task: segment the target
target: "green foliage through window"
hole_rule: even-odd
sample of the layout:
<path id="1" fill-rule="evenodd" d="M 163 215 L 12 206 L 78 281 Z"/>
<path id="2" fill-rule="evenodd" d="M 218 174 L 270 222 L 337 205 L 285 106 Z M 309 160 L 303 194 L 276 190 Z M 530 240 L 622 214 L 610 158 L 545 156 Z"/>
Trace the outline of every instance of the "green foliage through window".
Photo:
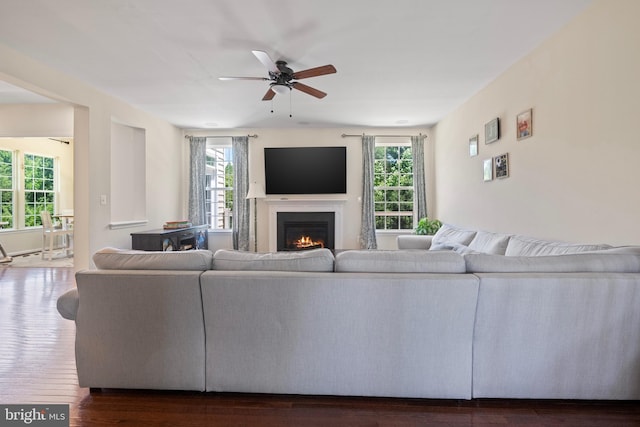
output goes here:
<path id="1" fill-rule="evenodd" d="M 55 178 L 54 158 L 28 154 L 24 154 L 24 178 L 25 200 L 25 227 L 32 227 L 42 225 L 40 213 L 45 210 L 49 211 L 52 215 L 54 214 L 55 198 Z"/>
<path id="2" fill-rule="evenodd" d="M 413 159 L 410 145 L 377 145 L 375 149 L 374 168 L 374 205 L 376 225 L 377 230 L 410 230 L 414 228 L 413 200 Z"/>
<path id="3" fill-rule="evenodd" d="M 5 222 L 9 224 L 3 226 L 3 228 L 14 228 L 14 199 L 13 176 L 13 152 L 6 150 L 0 150 L 0 222 Z"/>

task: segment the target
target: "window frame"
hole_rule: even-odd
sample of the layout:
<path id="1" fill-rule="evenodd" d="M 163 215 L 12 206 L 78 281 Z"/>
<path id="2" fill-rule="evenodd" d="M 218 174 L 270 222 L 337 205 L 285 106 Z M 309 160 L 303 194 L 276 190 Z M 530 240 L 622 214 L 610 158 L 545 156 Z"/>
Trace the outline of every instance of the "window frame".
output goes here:
<path id="1" fill-rule="evenodd" d="M 233 162 L 232 139 L 230 138 L 207 138 L 206 143 L 206 151 L 207 163 L 205 177 L 205 189 L 206 197 L 205 201 L 207 222 L 209 226 L 209 231 L 214 232 L 231 232 L 233 225 L 233 199 L 234 195 L 233 191 L 234 167 Z M 215 150 L 222 150 L 222 162 L 215 162 L 224 165 L 222 174 L 217 173 L 218 177 L 224 181 L 224 185 L 210 185 L 214 180 L 209 178 L 215 174 L 219 169 L 209 163 L 210 153 Z M 222 210 L 226 212 L 214 214 L 214 210 L 220 210 L 215 208 L 216 202 L 214 202 L 216 193 L 219 196 L 221 191 L 224 201 L 217 201 L 223 205 Z M 227 174 L 227 168 L 231 165 L 231 175 Z M 209 173 L 212 169 L 214 173 Z"/>
<path id="2" fill-rule="evenodd" d="M 47 210 L 53 216 L 55 213 L 55 209 L 57 201 L 57 186 L 59 185 L 57 177 L 57 161 L 56 157 L 26 152 L 22 156 L 22 176 L 20 177 L 22 184 L 22 196 L 23 219 L 22 224 L 25 229 L 42 227 L 42 220 L 40 214 L 41 210 Z M 33 187 L 37 186 L 37 180 L 41 180 L 42 188 L 30 188 L 27 184 L 27 157 L 42 158 L 42 166 L 37 168 L 42 172 L 38 177 L 34 174 L 32 178 L 34 182 L 32 184 Z M 30 215 L 28 205 L 33 205 L 35 211 Z M 48 159 L 51 161 L 51 167 L 47 167 L 45 163 Z M 29 202 L 29 194 L 33 194 L 33 203 Z M 45 200 L 42 201 L 37 200 L 40 195 L 41 198 L 44 194 Z M 50 177 L 46 176 L 46 170 L 51 170 Z M 48 181 L 51 183 L 50 188 L 45 188 Z M 33 224 L 28 223 L 30 218 L 33 218 Z"/>
<path id="3" fill-rule="evenodd" d="M 16 221 L 16 201 L 17 197 L 16 180 L 16 165 L 17 159 L 16 150 L 0 148 L 0 151 L 9 153 L 11 160 L 10 166 L 11 170 L 10 177 L 11 183 L 10 187 L 4 188 L 0 187 L 0 221 L 5 222 L 6 215 L 3 214 L 3 209 L 5 205 L 4 200 L 4 193 L 11 193 L 11 215 L 6 222 L 10 223 L 6 227 L 2 227 L 3 230 L 8 230 L 15 229 Z"/>
<path id="4" fill-rule="evenodd" d="M 45 196 L 45 208 L 53 215 L 57 208 L 60 182 L 59 169 L 59 159 L 56 155 L 42 154 L 32 151 L 23 151 L 19 149 L 2 146 L 0 150 L 11 153 L 12 163 L 12 217 L 9 225 L 0 229 L 0 232 L 7 232 L 23 230 L 31 230 L 40 228 L 42 223 L 38 201 L 30 204 L 35 207 L 31 209 L 27 208 L 30 199 L 37 200 L 36 194 L 40 193 L 41 197 L 43 193 L 50 196 Z M 51 182 L 51 188 L 41 188 L 29 189 L 26 184 L 28 156 L 45 159 L 49 159 L 53 162 L 51 167 L 41 168 L 41 172 L 42 177 Z M 51 171 L 45 177 L 44 169 Z M 28 218 L 30 218 L 34 224 L 29 223 Z M 33 198 L 28 196 L 33 193 Z"/>
<path id="5" fill-rule="evenodd" d="M 377 138 L 375 143 L 374 154 L 374 215 L 376 227 L 376 233 L 398 233 L 413 232 L 416 226 L 417 221 L 415 209 L 415 190 L 414 183 L 415 175 L 413 154 L 411 141 L 409 137 L 400 137 L 396 138 Z M 385 155 L 387 147 L 396 147 L 411 151 L 410 163 L 411 173 L 398 173 L 398 185 L 376 185 L 377 179 L 381 174 L 377 172 L 377 163 L 381 161 L 377 156 L 377 151 L 380 147 L 385 149 Z M 377 191 L 392 192 L 397 192 L 397 200 L 391 200 L 387 199 L 388 195 L 386 193 L 383 201 L 376 201 Z M 389 219 L 394 217 L 398 219 L 396 228 L 387 228 Z M 400 185 L 403 176 L 405 177 L 410 175 L 411 178 L 410 185 Z M 401 195 L 404 190 L 410 192 L 410 201 L 402 198 Z M 379 219 L 384 217 L 385 228 L 378 228 L 378 223 Z M 389 203 L 397 203 L 398 210 L 392 210 L 388 209 Z M 405 223 L 403 228 L 402 217 L 411 217 L 410 224 Z M 411 210 L 401 210 L 402 205 L 411 203 Z M 380 203 L 385 203 L 385 210 L 377 210 Z M 386 159 L 384 169 L 386 178 L 391 174 L 387 175 Z M 398 157 L 401 158 L 401 153 L 398 153 Z"/>

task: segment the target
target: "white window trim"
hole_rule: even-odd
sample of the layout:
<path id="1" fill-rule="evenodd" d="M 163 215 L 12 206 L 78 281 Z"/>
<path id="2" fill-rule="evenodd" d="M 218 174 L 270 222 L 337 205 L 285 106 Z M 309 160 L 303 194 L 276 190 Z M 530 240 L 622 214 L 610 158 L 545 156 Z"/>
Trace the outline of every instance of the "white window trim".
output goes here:
<path id="1" fill-rule="evenodd" d="M 218 138 L 206 138 L 206 151 L 210 148 L 232 148 L 232 137 L 222 137 Z M 212 225 L 208 231 L 215 233 L 229 233 L 233 231 L 231 228 L 217 228 Z M 228 159 L 226 160 L 232 161 L 232 159 Z M 233 191 L 233 187 L 229 190 Z M 229 187 L 223 187 L 226 189 Z M 209 155 L 207 152 L 207 156 Z"/>
<path id="2" fill-rule="evenodd" d="M 391 211 L 385 211 L 381 214 L 374 212 L 374 216 L 413 216 L 413 227 L 410 229 L 375 229 L 376 233 L 393 234 L 412 234 L 417 224 L 415 205 L 412 213 L 397 212 Z M 375 143 L 375 147 L 407 147 L 411 148 L 411 139 L 408 137 L 377 137 Z M 413 191 L 415 187 L 397 186 L 374 186 L 374 190 L 396 190 L 400 191 L 409 189 Z M 415 177 L 415 171 L 413 171 L 413 152 L 412 154 L 412 173 Z"/>

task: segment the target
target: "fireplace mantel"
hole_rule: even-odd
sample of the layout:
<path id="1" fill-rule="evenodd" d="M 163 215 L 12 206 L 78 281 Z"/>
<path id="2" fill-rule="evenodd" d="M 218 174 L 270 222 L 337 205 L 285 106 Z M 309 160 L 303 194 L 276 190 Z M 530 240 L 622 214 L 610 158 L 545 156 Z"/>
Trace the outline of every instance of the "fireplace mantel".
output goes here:
<path id="1" fill-rule="evenodd" d="M 278 212 L 335 212 L 335 234 L 334 241 L 336 250 L 343 248 L 343 212 L 344 206 L 347 201 L 347 197 L 329 198 L 268 198 L 263 200 L 268 204 L 269 220 L 269 251 L 275 252 L 277 249 L 277 216 Z"/>

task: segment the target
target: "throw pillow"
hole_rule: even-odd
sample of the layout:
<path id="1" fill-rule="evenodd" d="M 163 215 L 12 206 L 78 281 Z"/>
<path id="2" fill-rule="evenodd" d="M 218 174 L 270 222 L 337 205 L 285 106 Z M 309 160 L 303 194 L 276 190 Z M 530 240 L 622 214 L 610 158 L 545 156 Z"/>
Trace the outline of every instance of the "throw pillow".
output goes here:
<path id="1" fill-rule="evenodd" d="M 542 240 L 521 236 L 512 236 L 509 240 L 505 254 L 508 256 L 531 256 L 552 255 L 571 254 L 592 251 L 602 250 L 611 248 L 611 245 L 601 244 L 574 244 Z"/>
<path id="2" fill-rule="evenodd" d="M 457 244 L 467 246 L 472 241 L 476 234 L 476 231 L 462 229 L 449 224 L 443 224 L 443 226 L 437 231 L 432 240 L 431 249 L 436 250 L 440 248 Z"/>
<path id="3" fill-rule="evenodd" d="M 506 251 L 508 243 L 510 239 L 510 235 L 501 234 L 482 231 L 478 231 L 473 239 L 469 244 L 469 248 L 477 252 L 493 254 L 504 255 Z"/>

